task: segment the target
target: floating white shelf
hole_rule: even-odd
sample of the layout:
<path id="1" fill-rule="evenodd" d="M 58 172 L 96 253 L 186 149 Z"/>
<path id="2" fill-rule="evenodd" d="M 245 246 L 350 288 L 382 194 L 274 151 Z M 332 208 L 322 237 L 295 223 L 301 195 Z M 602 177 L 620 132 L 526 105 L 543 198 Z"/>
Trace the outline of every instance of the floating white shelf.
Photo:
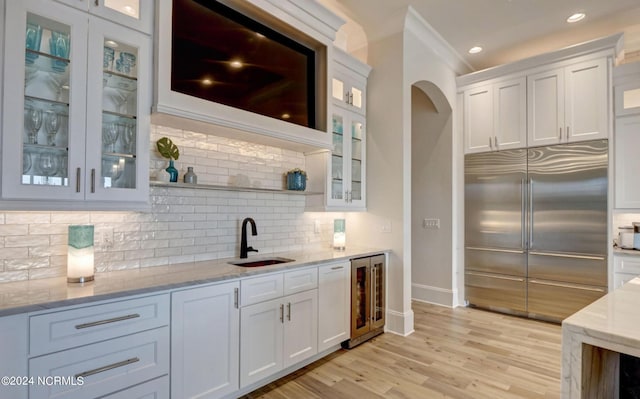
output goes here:
<path id="1" fill-rule="evenodd" d="M 245 192 L 259 192 L 278 193 L 296 195 L 312 195 L 323 194 L 318 192 L 301 191 L 265 188 L 248 187 L 221 185 L 199 184 L 182 183 L 178 182 L 172 183 L 160 181 L 150 181 L 150 186 L 160 187 L 181 188 L 199 189 L 208 190 L 240 191 Z"/>

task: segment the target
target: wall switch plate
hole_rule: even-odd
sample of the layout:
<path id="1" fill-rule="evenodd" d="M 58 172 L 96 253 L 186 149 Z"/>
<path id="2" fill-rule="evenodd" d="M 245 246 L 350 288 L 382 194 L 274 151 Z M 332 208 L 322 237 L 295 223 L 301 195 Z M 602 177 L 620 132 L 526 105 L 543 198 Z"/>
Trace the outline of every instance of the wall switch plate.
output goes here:
<path id="1" fill-rule="evenodd" d="M 423 221 L 423 228 L 428 229 L 439 229 L 440 227 L 440 219 L 429 218 L 425 218 Z"/>

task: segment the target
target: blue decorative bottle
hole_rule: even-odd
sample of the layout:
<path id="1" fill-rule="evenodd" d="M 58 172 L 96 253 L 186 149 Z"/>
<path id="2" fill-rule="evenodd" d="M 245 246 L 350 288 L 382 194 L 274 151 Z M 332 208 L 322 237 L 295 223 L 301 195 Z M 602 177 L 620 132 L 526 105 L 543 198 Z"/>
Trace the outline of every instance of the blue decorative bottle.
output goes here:
<path id="1" fill-rule="evenodd" d="M 169 181 L 172 182 L 177 182 L 178 180 L 178 171 L 174 166 L 174 162 L 175 161 L 171 160 L 169 162 L 169 166 L 165 169 L 167 173 L 168 173 L 170 177 Z"/>

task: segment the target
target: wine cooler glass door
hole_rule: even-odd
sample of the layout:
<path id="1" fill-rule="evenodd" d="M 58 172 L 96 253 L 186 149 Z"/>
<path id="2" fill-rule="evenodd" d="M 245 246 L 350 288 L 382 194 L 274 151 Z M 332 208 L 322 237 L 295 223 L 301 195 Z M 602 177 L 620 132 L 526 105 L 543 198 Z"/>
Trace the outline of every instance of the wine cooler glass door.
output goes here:
<path id="1" fill-rule="evenodd" d="M 352 260 L 352 314 L 351 340 L 370 331 L 370 305 L 371 301 L 370 294 L 370 273 L 369 258 Z"/>

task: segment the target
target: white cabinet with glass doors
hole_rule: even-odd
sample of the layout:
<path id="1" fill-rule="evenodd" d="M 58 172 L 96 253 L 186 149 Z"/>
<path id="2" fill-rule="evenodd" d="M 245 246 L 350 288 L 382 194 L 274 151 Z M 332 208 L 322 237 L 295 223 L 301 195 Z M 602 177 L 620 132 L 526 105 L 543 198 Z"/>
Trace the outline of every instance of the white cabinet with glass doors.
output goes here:
<path id="1" fill-rule="evenodd" d="M 372 68 L 338 49 L 334 49 L 334 57 L 332 81 L 331 124 L 329 131 L 331 136 L 332 150 L 328 152 L 307 153 L 306 162 L 309 173 L 309 184 L 311 191 L 322 191 L 322 193 L 306 196 L 308 210 L 338 211 L 343 210 L 366 210 L 366 119 L 365 110 L 366 80 Z"/>
<path id="2" fill-rule="evenodd" d="M 358 61 L 351 56 L 340 49 L 334 48 L 334 53 L 333 74 L 331 84 L 331 96 L 334 104 L 355 112 L 366 115 L 366 93 L 367 77 L 370 71 L 370 67 Z"/>
<path id="3" fill-rule="evenodd" d="M 57 1 L 102 17 L 106 19 L 141 31 L 148 34 L 152 34 L 154 13 L 153 6 L 155 1 L 145 0 L 55 0 Z"/>
<path id="4" fill-rule="evenodd" d="M 151 38 L 147 36 L 58 3 L 45 0 L 26 0 L 19 2 L 8 2 L 6 8 L 6 30 L 13 34 L 5 36 L 4 93 L 4 113 L 18 117 L 3 119 L 2 178 L 2 198 L 7 205 L 13 200 L 35 200 L 21 203 L 26 208 L 64 209 L 81 205 L 87 208 L 116 208 L 125 204 L 146 203 L 148 199 L 149 116 L 150 102 L 149 79 L 136 78 L 150 76 Z M 45 204 L 41 199 L 54 200 Z"/>

